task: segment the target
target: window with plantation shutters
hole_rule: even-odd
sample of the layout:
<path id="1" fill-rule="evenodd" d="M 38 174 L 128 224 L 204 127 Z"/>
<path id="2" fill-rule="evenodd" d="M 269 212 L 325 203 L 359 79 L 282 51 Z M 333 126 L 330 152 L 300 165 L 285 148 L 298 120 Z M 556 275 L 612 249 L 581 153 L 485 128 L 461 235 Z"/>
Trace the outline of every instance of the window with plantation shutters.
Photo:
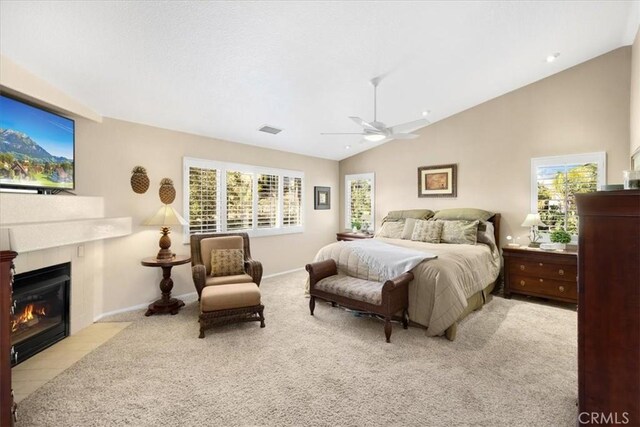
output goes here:
<path id="1" fill-rule="evenodd" d="M 367 173 L 363 174 L 345 175 L 345 229 L 351 229 L 354 227 L 360 229 L 372 229 L 375 223 L 374 212 L 374 173 Z"/>
<path id="2" fill-rule="evenodd" d="M 218 171 L 215 169 L 210 169 L 195 167 L 188 167 L 188 181 L 189 189 L 188 194 L 189 202 L 188 209 L 190 221 L 189 222 L 189 233 L 209 233 L 218 231 Z"/>
<path id="3" fill-rule="evenodd" d="M 257 188 L 258 198 L 257 228 L 272 228 L 277 226 L 279 197 L 279 176 L 270 174 L 258 174 L 258 190 Z"/>
<path id="4" fill-rule="evenodd" d="M 298 177 L 291 177 L 285 176 L 283 179 L 283 227 L 299 226 L 302 225 L 302 179 Z"/>
<path id="5" fill-rule="evenodd" d="M 303 232 L 303 213 L 304 199 L 303 184 L 304 176 L 302 172 L 212 161 L 192 158 L 184 158 L 184 212 L 188 214 L 189 227 L 184 230 L 190 234 L 233 231 L 245 231 L 254 236 Z"/>
<path id="6" fill-rule="evenodd" d="M 241 230 L 248 230 L 253 228 L 253 175 L 249 173 L 245 173 L 237 171 L 226 171 L 226 229 L 230 231 Z"/>
<path id="7" fill-rule="evenodd" d="M 604 152 L 575 155 L 535 158 L 531 161 L 532 169 L 532 200 L 531 204 L 532 212 L 537 212 L 545 226 L 538 227 L 543 234 L 562 229 L 574 235 L 578 234 L 578 219 L 575 200 L 575 194 L 593 192 L 606 183 L 606 156 Z"/>

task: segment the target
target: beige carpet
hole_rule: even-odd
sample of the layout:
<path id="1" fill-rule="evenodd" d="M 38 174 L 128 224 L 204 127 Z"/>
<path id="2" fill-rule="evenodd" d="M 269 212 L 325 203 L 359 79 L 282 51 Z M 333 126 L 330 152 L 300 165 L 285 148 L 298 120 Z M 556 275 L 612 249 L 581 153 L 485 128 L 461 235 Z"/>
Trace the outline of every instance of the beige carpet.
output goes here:
<path id="1" fill-rule="evenodd" d="M 301 296 L 306 273 L 297 272 L 263 281 L 262 290 L 267 328 L 260 329 L 257 323 L 226 326 L 208 333 L 206 339 L 198 339 L 197 306 L 190 302 L 178 315 L 144 317 L 141 311 L 119 317 L 123 320 L 134 320 L 133 324 L 24 400 L 20 405 L 21 426 L 117 426 L 342 425 L 465 426 L 572 426 L 576 424 L 576 311 L 523 301 L 508 300 L 498 297 L 465 320 L 459 329 L 457 341 L 426 337 L 423 329 L 394 327 L 391 344 L 385 344 L 382 323 L 376 319 L 357 317 L 341 309 L 320 303 L 313 318 L 308 313 L 308 300 Z"/>

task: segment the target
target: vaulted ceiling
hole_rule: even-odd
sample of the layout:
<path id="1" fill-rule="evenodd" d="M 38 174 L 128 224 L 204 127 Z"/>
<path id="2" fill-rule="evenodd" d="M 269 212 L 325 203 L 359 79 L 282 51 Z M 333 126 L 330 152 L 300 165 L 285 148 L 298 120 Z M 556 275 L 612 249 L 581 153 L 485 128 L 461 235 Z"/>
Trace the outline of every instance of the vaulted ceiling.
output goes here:
<path id="1" fill-rule="evenodd" d="M 362 141 L 358 135 L 322 136 L 321 132 L 356 132 L 360 130 L 347 116 L 373 121 L 373 94 L 369 79 L 383 76 L 378 92 L 378 120 L 391 125 L 419 119 L 426 110 L 432 123 L 441 119 L 632 42 L 639 23 L 638 2 L 593 1 L 581 2 L 264 2 L 67 1 L 57 2 L 1 1 L 0 6 L 0 52 L 104 116 L 111 117 L 243 143 L 338 160 L 377 145 Z M 279 135 L 263 134 L 256 129 L 266 124 L 284 129 Z M 560 56 L 549 64 L 546 57 L 559 52 Z"/>

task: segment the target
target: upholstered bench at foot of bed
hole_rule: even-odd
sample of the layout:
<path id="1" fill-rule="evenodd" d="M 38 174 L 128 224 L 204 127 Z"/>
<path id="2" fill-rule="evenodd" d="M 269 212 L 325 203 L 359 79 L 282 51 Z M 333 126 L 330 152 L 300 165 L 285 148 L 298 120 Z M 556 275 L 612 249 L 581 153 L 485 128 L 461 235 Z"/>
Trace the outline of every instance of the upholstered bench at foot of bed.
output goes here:
<path id="1" fill-rule="evenodd" d="M 395 313 L 401 311 L 403 326 L 406 330 L 408 326 L 408 284 L 413 278 L 413 274 L 409 272 L 404 273 L 394 279 L 383 282 L 370 281 L 349 276 L 342 274 L 338 274 L 336 265 L 334 260 L 331 259 L 306 265 L 306 269 L 309 273 L 310 279 L 310 300 L 309 304 L 310 314 L 314 314 L 316 297 L 330 302 L 334 305 L 339 304 L 347 308 L 373 313 L 384 317 L 385 321 L 384 327 L 386 342 L 390 342 L 390 338 L 392 330 L 391 319 Z"/>
<path id="2" fill-rule="evenodd" d="M 200 314 L 199 318 L 200 328 L 200 333 L 199 338 L 204 338 L 204 330 L 216 325 L 239 322 L 260 321 L 260 327 L 265 327 L 263 311 L 264 307 L 261 303 L 261 295 L 258 286 L 254 283 L 242 283 L 238 284 L 207 286 L 202 290 L 200 302 Z"/>

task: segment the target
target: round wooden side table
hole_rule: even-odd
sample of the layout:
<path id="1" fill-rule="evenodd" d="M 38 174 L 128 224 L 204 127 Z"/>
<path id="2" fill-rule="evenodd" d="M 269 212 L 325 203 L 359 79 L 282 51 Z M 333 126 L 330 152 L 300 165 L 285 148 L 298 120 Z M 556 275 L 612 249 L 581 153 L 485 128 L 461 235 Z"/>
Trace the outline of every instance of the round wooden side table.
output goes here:
<path id="1" fill-rule="evenodd" d="M 161 314 L 170 313 L 173 315 L 177 314 L 180 308 L 186 304 L 181 300 L 176 298 L 171 298 L 171 291 L 173 287 L 173 281 L 171 278 L 171 270 L 173 266 L 185 264 L 191 262 L 191 257 L 187 255 L 177 255 L 170 259 L 158 259 L 155 257 L 144 258 L 141 262 L 142 266 L 153 267 L 158 267 L 162 268 L 163 276 L 159 286 L 162 293 L 162 297 L 148 306 L 145 316 L 149 316 L 153 314 Z"/>

